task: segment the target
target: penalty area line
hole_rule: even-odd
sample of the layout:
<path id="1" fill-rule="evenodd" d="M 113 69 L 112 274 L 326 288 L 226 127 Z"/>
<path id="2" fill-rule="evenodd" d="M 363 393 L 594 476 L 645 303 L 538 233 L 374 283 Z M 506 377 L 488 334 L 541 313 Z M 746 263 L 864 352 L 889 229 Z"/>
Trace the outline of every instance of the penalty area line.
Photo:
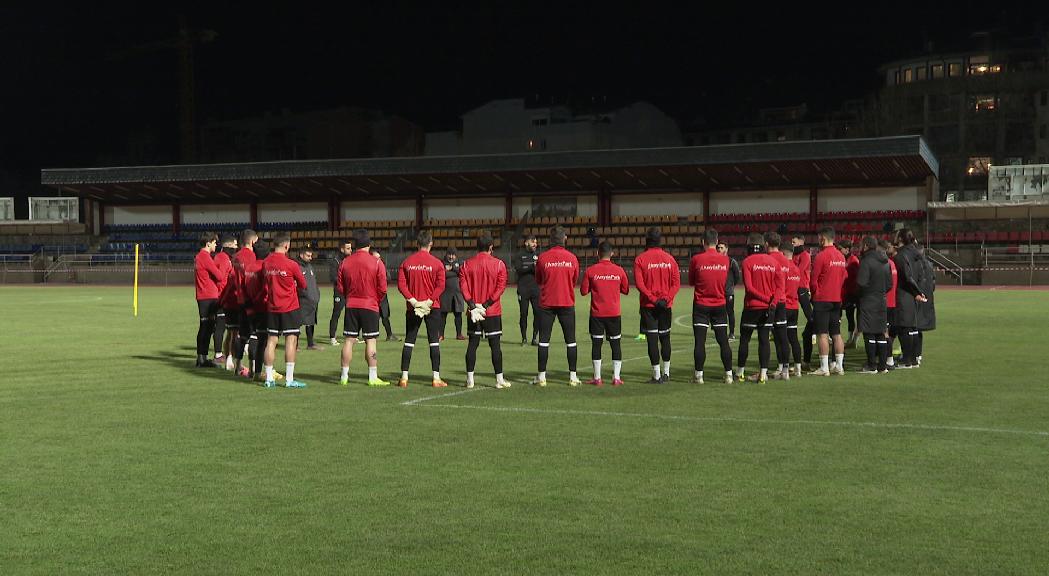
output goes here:
<path id="1" fill-rule="evenodd" d="M 467 409 L 511 413 L 539 414 L 650 419 L 691 422 L 763 424 L 778 425 L 821 426 L 885 429 L 893 429 L 1003 434 L 1042 437 L 1049 437 L 1049 431 L 1037 431 L 981 427 L 956 426 L 912 423 L 897 423 L 815 420 L 796 420 L 729 417 L 711 417 L 622 412 L 534 408 L 452 404 L 447 403 L 425 404 L 425 407 Z M 436 399 L 465 393 L 460 392 L 429 398 Z M 419 401 L 414 401 L 403 405 L 419 405 Z"/>

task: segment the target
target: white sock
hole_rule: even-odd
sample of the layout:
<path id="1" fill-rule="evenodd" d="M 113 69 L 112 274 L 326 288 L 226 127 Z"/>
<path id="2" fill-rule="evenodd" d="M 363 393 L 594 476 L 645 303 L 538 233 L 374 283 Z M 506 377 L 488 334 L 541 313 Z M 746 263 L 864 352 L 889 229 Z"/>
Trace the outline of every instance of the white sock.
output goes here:
<path id="1" fill-rule="evenodd" d="M 653 374 L 653 378 L 657 380 L 661 378 L 661 369 L 660 365 L 653 365 L 652 368 Z"/>
<path id="2" fill-rule="evenodd" d="M 725 372 L 726 377 L 730 379 L 733 377 L 733 372 L 730 370 Z"/>
<path id="3" fill-rule="evenodd" d="M 835 354 L 835 361 L 839 368 L 843 370 L 844 366 L 844 359 L 845 355 L 843 354 Z"/>
<path id="4" fill-rule="evenodd" d="M 274 380 L 274 370 L 273 366 L 264 366 L 265 375 L 266 381 L 271 382 Z"/>
<path id="5" fill-rule="evenodd" d="M 538 380 L 541 381 L 545 381 L 546 379 L 546 372 L 544 371 L 538 373 Z"/>
<path id="6" fill-rule="evenodd" d="M 340 375 L 340 379 L 347 379 L 348 377 L 349 367 L 341 367 Z"/>
<path id="7" fill-rule="evenodd" d="M 286 372 L 285 376 L 287 382 L 292 382 L 294 379 L 294 372 L 295 362 L 286 363 Z"/>
<path id="8" fill-rule="evenodd" d="M 496 374 L 496 379 L 497 383 L 502 384 L 506 383 L 505 382 L 505 381 L 503 373 L 500 373 Z M 471 377 L 472 379 L 472 374 Z"/>
<path id="9" fill-rule="evenodd" d="M 409 376 L 409 375 L 408 371 L 402 371 L 401 378 L 403 380 L 408 380 Z"/>
<path id="10" fill-rule="evenodd" d="M 570 381 L 577 381 L 578 379 L 577 373 L 573 371 L 571 371 L 570 374 Z"/>
<path id="11" fill-rule="evenodd" d="M 768 369 L 766 368 L 761 368 L 760 373 L 760 377 L 762 380 L 767 379 L 767 373 Z"/>
<path id="12" fill-rule="evenodd" d="M 703 371 L 695 371 L 695 379 L 698 381 L 703 379 Z"/>
<path id="13" fill-rule="evenodd" d="M 613 360 L 613 379 L 620 379 L 622 362 L 621 360 Z"/>
<path id="14" fill-rule="evenodd" d="M 471 386 L 474 382 L 474 372 L 467 372 L 466 377 L 466 383 Z"/>
<path id="15" fill-rule="evenodd" d="M 829 372 L 829 355 L 820 355 L 821 370 Z"/>
<path id="16" fill-rule="evenodd" d="M 887 366 L 893 366 L 895 365 L 894 358 L 891 354 L 890 354 L 887 359 Z"/>
<path id="17" fill-rule="evenodd" d="M 374 380 L 378 379 L 377 374 L 377 367 L 369 367 L 368 371 L 369 377 L 370 380 Z"/>
<path id="18" fill-rule="evenodd" d="M 744 376 L 744 367 L 739 367 L 738 366 L 737 371 L 738 378 L 743 378 Z"/>
<path id="19" fill-rule="evenodd" d="M 433 380 L 435 381 L 439 381 L 440 379 L 440 375 L 439 371 L 433 371 Z M 405 374 L 407 374 L 406 371 Z"/>
<path id="20" fill-rule="evenodd" d="M 662 367 L 663 374 L 664 374 L 668 377 L 669 377 L 670 371 L 670 361 L 664 361 Z"/>
<path id="21" fill-rule="evenodd" d="M 594 378 L 600 380 L 601 378 L 601 368 L 602 360 L 598 359 L 599 360 L 593 360 L 594 374 Z"/>

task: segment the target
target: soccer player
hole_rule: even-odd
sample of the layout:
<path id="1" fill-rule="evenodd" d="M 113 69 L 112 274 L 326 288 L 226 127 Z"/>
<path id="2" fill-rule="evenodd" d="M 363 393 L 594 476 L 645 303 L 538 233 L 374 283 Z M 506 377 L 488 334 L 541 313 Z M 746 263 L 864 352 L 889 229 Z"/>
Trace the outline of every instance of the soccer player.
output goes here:
<path id="1" fill-rule="evenodd" d="M 620 295 L 629 294 L 629 283 L 627 275 L 623 268 L 612 262 L 613 250 L 611 243 L 603 240 L 598 246 L 599 261 L 588 268 L 583 276 L 580 293 L 585 296 L 591 294 L 589 325 L 592 345 L 592 359 L 594 370 L 594 378 L 587 383 L 599 387 L 604 384 L 601 376 L 602 356 L 602 342 L 608 340 L 612 352 L 613 368 L 612 386 L 617 387 L 623 384 L 621 377 L 622 355 L 622 329 Z"/>
<path id="2" fill-rule="evenodd" d="M 216 265 L 212 255 L 218 245 L 218 236 L 213 232 L 203 232 L 200 237 L 200 249 L 195 258 L 194 264 L 195 278 L 195 291 L 198 308 L 199 323 L 196 346 L 197 359 L 196 366 L 210 368 L 220 366 L 209 358 L 209 345 L 215 329 L 216 317 L 218 310 L 219 284 L 224 278 L 222 273 Z"/>
<path id="3" fill-rule="evenodd" d="M 771 231 L 765 234 L 766 253 L 777 262 L 776 293 L 777 303 L 773 315 L 773 337 L 776 349 L 778 368 L 774 375 L 775 379 L 789 380 L 791 371 L 790 362 L 790 346 L 787 337 L 786 287 L 786 277 L 789 272 L 791 261 L 780 252 L 782 238 L 777 232 Z"/>
<path id="4" fill-rule="evenodd" d="M 441 354 L 440 349 L 440 326 L 441 318 L 440 305 L 441 295 L 445 287 L 445 273 L 442 262 L 432 255 L 433 240 L 431 231 L 423 230 L 418 233 L 417 240 L 418 250 L 403 261 L 399 269 L 397 282 L 400 293 L 406 300 L 405 326 L 406 331 L 401 358 L 401 377 L 397 385 L 403 388 L 408 386 L 410 362 L 420 328 L 425 323 L 432 373 L 432 387 L 447 387 L 440 375 Z"/>
<path id="5" fill-rule="evenodd" d="M 801 377 L 803 371 L 802 364 L 802 350 L 798 335 L 798 325 L 802 275 L 793 260 L 793 246 L 785 246 L 780 248 L 788 262 L 788 271 L 785 279 L 786 315 L 787 322 L 786 329 L 787 338 L 795 366 L 791 376 Z"/>
<path id="6" fill-rule="evenodd" d="M 581 383 L 577 375 L 577 347 L 575 329 L 575 287 L 579 277 L 579 265 L 576 256 L 566 249 L 567 233 L 563 226 L 557 225 L 550 229 L 550 248 L 540 255 L 537 262 L 536 279 L 540 289 L 538 373 L 532 384 L 546 387 L 546 373 L 551 335 L 555 319 L 560 323 L 566 344 L 569 373 L 569 386 L 577 386 Z"/>
<path id="7" fill-rule="evenodd" d="M 637 256 L 634 263 L 634 281 L 639 293 L 642 323 L 647 337 L 648 353 L 653 375 L 650 383 L 668 383 L 670 376 L 672 308 L 677 293 L 680 288 L 680 272 L 676 259 L 661 248 L 661 233 L 658 227 L 653 226 L 646 231 L 646 250 Z"/>
<path id="8" fill-rule="evenodd" d="M 342 296 L 338 291 L 336 287 L 341 263 L 344 258 L 352 254 L 352 242 L 349 240 L 343 240 L 340 244 L 334 258 L 332 259 L 330 267 L 330 280 L 332 284 L 334 295 L 332 312 L 329 324 L 329 332 L 330 344 L 334 346 L 338 345 L 336 334 L 339 318 L 343 311 L 346 307 L 342 300 Z"/>
<path id="9" fill-rule="evenodd" d="M 270 388 L 275 386 L 274 363 L 276 347 L 281 336 L 285 337 L 285 377 L 284 386 L 288 388 L 302 388 L 307 385 L 303 382 L 295 380 L 294 375 L 298 339 L 301 324 L 298 292 L 306 289 L 306 280 L 298 264 L 287 257 L 287 253 L 290 248 L 290 236 L 282 232 L 274 238 L 274 250 L 263 262 L 262 271 L 264 275 L 267 295 L 267 342 L 264 355 L 265 387 Z"/>
<path id="10" fill-rule="evenodd" d="M 828 376 L 832 373 L 844 374 L 844 342 L 840 334 L 841 322 L 841 304 L 847 272 L 847 265 L 844 257 L 834 244 L 835 231 L 830 227 L 823 227 L 819 233 L 819 241 L 821 249 L 814 260 L 810 281 L 810 286 L 813 302 L 813 332 L 818 335 L 821 367 L 811 372 L 813 376 Z M 832 341 L 835 358 L 834 364 L 829 363 Z"/>
<path id="11" fill-rule="evenodd" d="M 867 374 L 874 374 L 887 371 L 888 341 L 884 334 L 887 319 L 886 306 L 886 294 L 892 289 L 892 277 L 887 255 L 878 249 L 877 240 L 872 236 L 865 236 L 861 242 L 861 260 L 856 279 L 857 286 L 858 328 L 863 334 L 867 360 L 860 372 Z"/>
<path id="12" fill-rule="evenodd" d="M 921 287 L 920 282 L 923 266 L 914 233 L 909 229 L 904 228 L 898 231 L 896 237 L 897 252 L 894 258 L 898 274 L 896 318 L 897 334 L 901 345 L 902 355 L 897 367 L 904 369 L 917 368 L 916 339 L 918 335 L 918 305 L 927 303 L 928 299 Z"/>
<path id="13" fill-rule="evenodd" d="M 806 318 L 806 326 L 802 335 L 803 368 L 807 370 L 811 359 L 813 343 L 813 314 L 810 290 L 809 291 L 811 268 L 811 255 L 805 244 L 804 234 L 799 232 L 794 234 L 791 241 L 793 248 L 792 262 L 797 268 L 800 275 L 800 282 L 797 295 L 799 308 Z"/>
<path id="14" fill-rule="evenodd" d="M 501 298 L 507 285 L 507 270 L 503 261 L 492 256 L 494 242 L 491 236 L 486 233 L 477 239 L 477 255 L 463 263 L 459 269 L 461 291 L 468 308 L 468 326 L 469 340 L 466 354 L 467 388 L 471 388 L 475 385 L 474 375 L 477 351 L 481 338 L 486 338 L 489 344 L 496 381 L 495 388 L 501 389 L 510 387 L 510 382 L 504 379 L 501 345 L 502 326 L 501 311 Z"/>
<path id="15" fill-rule="evenodd" d="M 228 343 L 224 342 L 226 334 L 226 316 L 223 301 L 230 303 L 233 298 L 227 293 L 228 289 L 235 290 L 235 286 L 228 286 L 233 277 L 232 256 L 236 251 L 236 239 L 231 235 L 222 235 L 220 245 L 214 254 L 215 263 L 222 277 L 217 284 L 219 293 L 215 327 L 213 334 L 215 353 L 215 361 L 220 367 L 224 365 L 227 370 L 233 370 L 228 360 Z"/>
<path id="16" fill-rule="evenodd" d="M 224 272 L 228 271 L 226 279 L 220 290 L 219 303 L 221 318 L 217 317 L 216 334 L 216 343 L 221 342 L 222 350 L 225 361 L 225 370 L 234 371 L 238 368 L 235 359 L 234 349 L 238 343 L 240 300 L 239 295 L 241 288 L 238 282 L 238 277 L 234 260 L 237 250 L 237 239 L 232 236 L 225 236 L 222 241 L 222 252 L 216 255 L 216 265 Z M 219 334 L 220 324 L 224 334 Z"/>
<path id="17" fill-rule="evenodd" d="M 357 250 L 342 260 L 337 279 L 337 291 L 342 295 L 346 308 L 344 319 L 344 340 L 341 359 L 340 385 L 348 386 L 348 374 L 352 356 L 353 338 L 359 335 L 365 339 L 369 386 L 388 386 L 389 382 L 379 378 L 377 371 L 377 339 L 379 335 L 379 304 L 387 290 L 387 278 L 384 264 L 370 253 L 371 240 L 366 229 L 359 229 L 354 232 L 353 245 Z"/>
<path id="18" fill-rule="evenodd" d="M 718 233 L 712 228 L 707 228 L 704 232 L 702 238 L 703 251 L 694 255 L 690 260 L 689 273 L 689 283 L 694 286 L 694 298 L 692 314 L 692 321 L 694 336 L 694 374 L 693 383 L 702 384 L 706 354 L 706 342 L 707 330 L 712 328 L 718 345 L 725 374 L 725 384 L 731 384 L 733 380 L 732 364 L 732 355 L 728 339 L 728 320 L 727 287 L 731 266 L 729 257 L 718 249 Z"/>
<path id="19" fill-rule="evenodd" d="M 918 251 L 921 255 L 922 273 L 919 280 L 919 286 L 926 298 L 927 302 L 919 302 L 917 310 L 917 327 L 918 332 L 915 342 L 915 360 L 918 366 L 922 363 L 924 332 L 935 330 L 936 324 L 934 291 L 936 287 L 935 271 L 930 260 L 925 253 L 925 249 L 919 245 Z"/>
<path id="20" fill-rule="evenodd" d="M 776 260 L 765 252 L 765 242 L 761 234 L 755 232 L 748 235 L 748 255 L 741 266 L 743 274 L 745 293 L 744 309 L 741 317 L 737 375 L 740 382 L 746 381 L 744 372 L 749 353 L 749 341 L 756 330 L 758 335 L 759 367 L 761 371 L 750 379 L 764 385 L 768 378 L 768 366 L 770 358 L 770 346 L 769 341 L 778 300 L 777 287 L 777 279 L 782 273 Z"/>
<path id="21" fill-rule="evenodd" d="M 249 353 L 252 360 L 251 368 L 252 376 L 260 383 L 265 382 L 266 376 L 263 368 L 265 351 L 268 339 L 268 303 L 269 299 L 263 265 L 271 252 L 267 242 L 260 240 L 255 245 L 254 249 L 256 260 L 245 272 L 245 297 L 250 306 L 248 313 L 251 319 L 252 338 L 249 344 Z M 284 376 L 275 370 L 273 374 L 275 381 L 284 381 Z"/>
<path id="22" fill-rule="evenodd" d="M 894 260 L 896 253 L 895 245 L 886 240 L 879 240 L 879 249 L 885 253 L 887 257 L 891 276 L 891 290 L 886 294 L 887 318 L 887 327 L 884 333 L 889 353 L 887 359 L 886 371 L 895 370 L 895 362 L 892 353 L 894 342 L 896 335 L 896 308 L 897 298 L 898 276 L 897 269 Z"/>
<path id="23" fill-rule="evenodd" d="M 298 251 L 297 261 L 306 280 L 306 288 L 300 296 L 300 316 L 306 332 L 308 350 L 319 350 L 314 340 L 315 332 L 315 326 L 317 322 L 317 314 L 320 298 L 320 293 L 313 264 L 312 265 L 314 254 L 311 246 L 306 245 Z"/>
<path id="24" fill-rule="evenodd" d="M 252 319 L 246 311 L 252 306 L 246 295 L 246 272 L 257 262 L 254 248 L 258 240 L 258 234 L 249 228 L 240 233 L 239 249 L 234 256 L 232 261 L 236 286 L 237 317 L 236 328 L 236 337 L 233 341 L 234 370 L 241 377 L 252 377 L 251 368 L 243 366 L 244 347 L 248 347 L 250 363 L 254 357 L 254 348 L 257 341 L 252 324 Z"/>
<path id="25" fill-rule="evenodd" d="M 461 264 L 458 258 L 457 251 L 454 247 L 449 247 L 446 251 L 443 259 L 446 281 L 446 286 L 443 294 L 440 308 L 442 316 L 440 340 L 444 340 L 447 317 L 450 313 L 454 318 L 454 323 L 457 335 L 456 340 L 467 340 L 462 331 L 462 320 L 465 304 L 460 287 L 460 276 L 459 271 Z"/>
<path id="26" fill-rule="evenodd" d="M 387 295 L 384 293 L 379 305 L 380 319 L 386 333 L 386 341 L 391 342 L 396 342 L 401 340 L 393 332 L 390 320 L 391 311 Z M 372 247 L 371 252 L 373 256 L 379 261 L 383 268 L 384 274 L 387 274 L 384 262 L 382 261 L 380 253 L 376 248 Z"/>
<path id="27" fill-rule="evenodd" d="M 845 238 L 838 242 L 839 250 L 846 259 L 846 279 L 843 297 L 843 307 L 847 322 L 848 338 L 844 346 L 853 348 L 860 333 L 856 325 L 856 314 L 858 289 L 856 283 L 860 262 L 855 250 L 851 239 Z"/>
<path id="28" fill-rule="evenodd" d="M 539 290 L 535 277 L 535 270 L 538 257 L 537 251 L 538 243 L 535 235 L 528 235 L 524 242 L 524 250 L 518 257 L 515 263 L 515 270 L 517 278 L 517 290 L 520 313 L 519 325 L 521 337 L 521 346 L 526 346 L 528 342 L 527 337 L 529 307 L 531 307 L 533 315 L 533 327 L 531 339 L 531 346 L 537 346 L 538 328 Z"/>
<path id="29" fill-rule="evenodd" d="M 734 259 L 728 256 L 728 246 L 722 242 L 717 245 L 717 252 L 729 258 L 729 272 L 726 279 L 725 293 L 726 297 L 726 313 L 728 321 L 728 332 L 730 341 L 736 338 L 735 328 L 736 326 L 736 321 L 734 313 L 734 291 L 735 287 L 742 282 L 742 272 L 738 262 Z"/>

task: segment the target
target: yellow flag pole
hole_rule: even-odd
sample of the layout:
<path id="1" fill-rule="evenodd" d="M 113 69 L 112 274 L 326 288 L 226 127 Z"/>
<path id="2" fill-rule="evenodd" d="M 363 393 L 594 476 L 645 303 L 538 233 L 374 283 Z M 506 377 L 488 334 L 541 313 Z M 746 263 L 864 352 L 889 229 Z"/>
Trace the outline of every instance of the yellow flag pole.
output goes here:
<path id="1" fill-rule="evenodd" d="M 138 315 L 138 301 L 139 292 L 138 288 L 139 282 L 139 244 L 135 243 L 134 279 L 133 296 L 133 313 L 136 318 Z"/>

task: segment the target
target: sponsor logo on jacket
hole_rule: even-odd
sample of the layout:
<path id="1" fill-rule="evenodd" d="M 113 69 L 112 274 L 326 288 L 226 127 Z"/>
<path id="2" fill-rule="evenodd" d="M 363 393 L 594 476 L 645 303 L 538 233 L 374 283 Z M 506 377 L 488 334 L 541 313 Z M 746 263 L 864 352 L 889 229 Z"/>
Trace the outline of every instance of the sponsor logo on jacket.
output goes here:
<path id="1" fill-rule="evenodd" d="M 711 264 L 709 265 L 703 265 L 699 266 L 699 271 L 728 271 L 728 265 L 718 264 Z"/>
<path id="2" fill-rule="evenodd" d="M 776 266 L 754 264 L 756 265 L 752 265 L 752 271 L 756 272 L 761 271 L 775 273 L 776 271 Z"/>
<path id="3" fill-rule="evenodd" d="M 828 264 L 829 266 L 834 267 L 847 268 L 847 262 L 843 260 L 839 261 L 840 260 L 831 260 Z"/>
<path id="4" fill-rule="evenodd" d="M 433 272 L 433 267 L 428 265 L 410 265 L 405 268 L 409 271 L 418 271 Z"/>
<path id="5" fill-rule="evenodd" d="M 653 269 L 669 269 L 672 267 L 670 263 L 664 262 L 660 262 L 656 263 L 651 263 L 647 264 L 646 268 L 650 270 Z"/>
<path id="6" fill-rule="evenodd" d="M 554 261 L 552 262 L 547 262 L 543 265 L 547 268 L 574 268 L 574 263 L 567 261 Z"/>
<path id="7" fill-rule="evenodd" d="M 621 276 L 613 274 L 608 274 L 604 275 L 595 275 L 593 279 L 595 280 L 610 281 L 614 281 L 618 282 L 621 281 Z"/>

